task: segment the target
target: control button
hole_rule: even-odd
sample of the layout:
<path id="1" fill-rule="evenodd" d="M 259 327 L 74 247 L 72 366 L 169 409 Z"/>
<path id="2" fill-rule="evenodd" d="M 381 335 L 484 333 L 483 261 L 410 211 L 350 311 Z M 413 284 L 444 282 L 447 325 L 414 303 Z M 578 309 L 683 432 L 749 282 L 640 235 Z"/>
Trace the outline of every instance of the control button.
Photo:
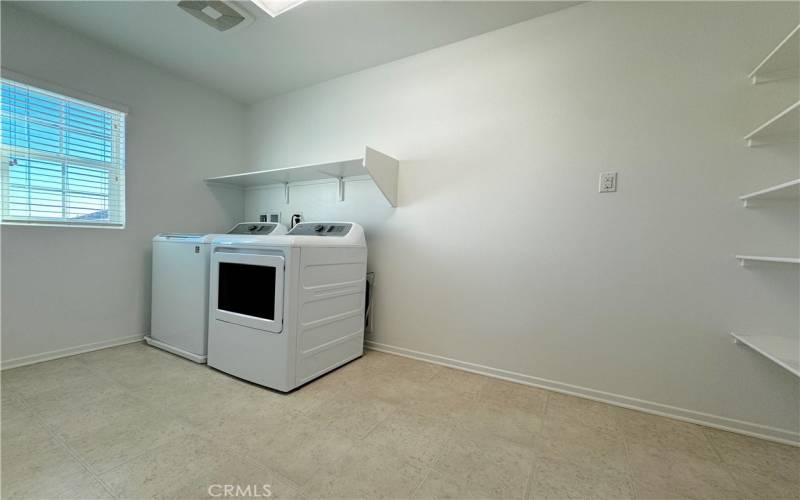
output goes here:
<path id="1" fill-rule="evenodd" d="M 252 232 L 256 230 L 257 226 L 256 225 L 252 225 L 248 227 L 248 231 Z"/>
<path id="2" fill-rule="evenodd" d="M 322 225 L 317 225 L 314 227 L 314 231 L 319 233 L 323 231 L 324 230 L 324 226 Z"/>

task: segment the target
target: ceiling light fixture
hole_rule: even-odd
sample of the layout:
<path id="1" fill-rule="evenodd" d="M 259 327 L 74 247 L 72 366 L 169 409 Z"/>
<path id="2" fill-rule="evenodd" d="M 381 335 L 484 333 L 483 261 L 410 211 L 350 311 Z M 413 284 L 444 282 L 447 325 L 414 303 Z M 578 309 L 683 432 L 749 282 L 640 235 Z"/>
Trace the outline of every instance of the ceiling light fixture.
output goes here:
<path id="1" fill-rule="evenodd" d="M 242 25 L 241 23 L 247 18 L 226 3 L 220 0 L 179 0 L 178 7 L 217 30 L 223 32 Z"/>
<path id="2" fill-rule="evenodd" d="M 254 4 L 274 18 L 305 2 L 307 0 L 251 0 Z"/>

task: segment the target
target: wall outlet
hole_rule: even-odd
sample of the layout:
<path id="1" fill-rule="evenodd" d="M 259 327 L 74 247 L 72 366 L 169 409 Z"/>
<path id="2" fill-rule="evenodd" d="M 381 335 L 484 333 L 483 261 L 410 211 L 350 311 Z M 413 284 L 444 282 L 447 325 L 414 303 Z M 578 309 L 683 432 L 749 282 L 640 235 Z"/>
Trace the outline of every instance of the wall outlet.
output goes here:
<path id="1" fill-rule="evenodd" d="M 259 215 L 259 222 L 280 223 L 281 221 L 281 212 L 269 212 L 267 213 L 263 213 Z"/>
<path id="2" fill-rule="evenodd" d="M 617 172 L 600 173 L 599 188 L 599 193 L 610 192 L 617 192 Z"/>
<path id="3" fill-rule="evenodd" d="M 295 225 L 300 223 L 304 221 L 304 220 L 302 212 L 298 213 L 296 213 L 291 216 L 290 225 L 290 229 L 294 227 Z"/>

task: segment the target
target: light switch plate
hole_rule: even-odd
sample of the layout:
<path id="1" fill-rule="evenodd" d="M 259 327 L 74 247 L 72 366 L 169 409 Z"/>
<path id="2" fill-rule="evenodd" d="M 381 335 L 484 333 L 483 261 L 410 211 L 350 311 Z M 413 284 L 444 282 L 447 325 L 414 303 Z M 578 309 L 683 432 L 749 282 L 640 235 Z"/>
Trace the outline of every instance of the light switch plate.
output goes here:
<path id="1" fill-rule="evenodd" d="M 600 174 L 599 185 L 599 193 L 610 192 L 617 192 L 617 172 L 607 172 Z"/>

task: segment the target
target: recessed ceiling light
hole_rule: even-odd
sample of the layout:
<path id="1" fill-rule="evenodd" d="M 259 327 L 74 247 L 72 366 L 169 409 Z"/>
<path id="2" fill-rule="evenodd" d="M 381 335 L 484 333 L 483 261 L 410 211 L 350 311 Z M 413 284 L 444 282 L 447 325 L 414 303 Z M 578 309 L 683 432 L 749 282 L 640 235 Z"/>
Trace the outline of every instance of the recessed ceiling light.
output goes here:
<path id="1" fill-rule="evenodd" d="M 246 20 L 245 16 L 221 0 L 179 0 L 178 5 L 181 9 L 219 31 L 226 31 L 238 26 L 243 26 L 242 22 Z"/>
<path id="2" fill-rule="evenodd" d="M 273 18 L 305 2 L 307 0 L 250 0 L 256 5 L 271 16 Z"/>

